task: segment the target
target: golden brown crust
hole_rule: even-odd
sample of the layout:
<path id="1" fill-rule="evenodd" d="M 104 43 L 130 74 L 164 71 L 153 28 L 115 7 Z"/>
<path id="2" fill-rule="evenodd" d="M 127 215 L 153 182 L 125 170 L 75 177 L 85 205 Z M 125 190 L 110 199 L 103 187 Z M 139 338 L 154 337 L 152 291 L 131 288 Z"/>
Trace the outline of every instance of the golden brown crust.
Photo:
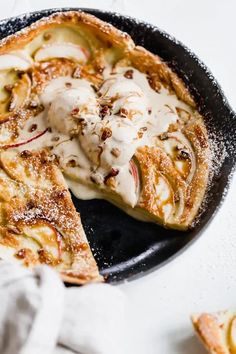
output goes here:
<path id="1" fill-rule="evenodd" d="M 153 54 L 142 47 L 136 46 L 129 54 L 129 58 L 133 66 L 142 72 L 148 73 L 153 83 L 153 88 L 158 90 L 161 84 L 170 89 L 170 87 L 174 91 L 178 98 L 195 109 L 196 105 L 192 97 L 183 82 L 167 65 L 159 56 Z"/>
<path id="2" fill-rule="evenodd" d="M 67 12 L 55 13 L 47 17 L 41 19 L 24 29 L 3 39 L 0 43 L 0 54 L 16 50 L 22 48 L 30 42 L 37 36 L 43 32 L 53 27 L 65 25 L 79 29 L 88 31 L 95 35 L 99 39 L 104 42 L 111 43 L 124 51 L 132 49 L 134 47 L 134 43 L 129 35 L 119 30 L 113 26 L 105 22 L 100 20 L 94 16 L 80 11 L 69 11 Z"/>

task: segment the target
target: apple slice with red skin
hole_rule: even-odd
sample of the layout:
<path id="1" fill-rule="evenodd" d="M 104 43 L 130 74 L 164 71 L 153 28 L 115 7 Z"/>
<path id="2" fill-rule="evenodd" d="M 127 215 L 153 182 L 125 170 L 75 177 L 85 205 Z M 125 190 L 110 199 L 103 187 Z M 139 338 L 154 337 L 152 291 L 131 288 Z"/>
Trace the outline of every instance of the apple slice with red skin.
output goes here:
<path id="1" fill-rule="evenodd" d="M 44 131 L 40 132 L 36 135 L 35 136 L 24 141 L 18 143 L 10 144 L 2 146 L 0 146 L 0 149 L 2 149 L 6 150 L 11 148 L 15 148 L 20 146 L 25 145 L 39 138 L 45 134 L 49 129 L 50 128 L 46 128 Z"/>
<path id="2" fill-rule="evenodd" d="M 31 225 L 25 225 L 26 228 L 31 226 L 33 227 L 39 225 L 39 227 L 45 226 L 51 229 L 55 238 L 57 244 L 58 254 L 58 261 L 62 260 L 61 259 L 62 253 L 62 238 L 63 238 L 61 234 L 54 225 L 52 225 L 49 221 L 42 219 L 35 219 Z M 26 236 L 32 239 L 44 250 L 44 245 L 47 245 L 47 235 L 43 235 L 41 241 L 40 239 L 40 235 L 37 239 L 36 237 L 37 233 L 35 233 L 35 237 L 28 234 L 27 235 L 27 230 L 23 228 L 23 231 Z M 51 237 L 49 237 L 48 242 L 52 243 L 51 238 Z M 48 251 L 47 251 L 47 252 L 51 253 Z"/>
<path id="3" fill-rule="evenodd" d="M 83 62 L 83 63 L 87 62 L 89 56 L 89 52 L 84 48 L 78 45 L 71 43 L 53 43 L 55 44 L 51 44 L 45 45 L 38 49 L 38 50 L 35 55 L 34 59 L 37 61 L 46 61 L 55 58 L 66 58 L 74 60 L 79 62 Z"/>
<path id="4" fill-rule="evenodd" d="M 134 179 L 136 189 L 136 193 L 138 192 L 140 183 L 139 180 L 139 175 L 138 168 L 136 164 L 132 158 L 130 161 L 130 171 Z"/>

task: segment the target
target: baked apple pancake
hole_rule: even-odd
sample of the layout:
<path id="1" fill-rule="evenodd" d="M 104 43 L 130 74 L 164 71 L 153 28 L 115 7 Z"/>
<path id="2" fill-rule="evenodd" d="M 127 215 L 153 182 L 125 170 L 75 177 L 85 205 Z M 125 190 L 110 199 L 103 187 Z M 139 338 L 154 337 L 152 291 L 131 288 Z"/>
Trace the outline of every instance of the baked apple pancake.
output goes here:
<path id="1" fill-rule="evenodd" d="M 195 102 L 181 79 L 157 56 L 134 44 L 131 38 L 125 33 L 89 14 L 74 11 L 54 14 L 37 22 L 21 31 L 2 40 L 0 46 L 0 72 L 1 76 L 0 105 L 0 149 L 5 153 L 13 150 L 22 153 L 26 150 L 34 154 L 43 151 L 54 160 L 64 176 L 66 183 L 74 195 L 82 199 L 102 198 L 113 203 L 135 218 L 160 224 L 167 227 L 183 230 L 191 227 L 203 200 L 208 182 L 210 163 L 210 151 L 207 133 L 202 116 L 198 113 Z"/>

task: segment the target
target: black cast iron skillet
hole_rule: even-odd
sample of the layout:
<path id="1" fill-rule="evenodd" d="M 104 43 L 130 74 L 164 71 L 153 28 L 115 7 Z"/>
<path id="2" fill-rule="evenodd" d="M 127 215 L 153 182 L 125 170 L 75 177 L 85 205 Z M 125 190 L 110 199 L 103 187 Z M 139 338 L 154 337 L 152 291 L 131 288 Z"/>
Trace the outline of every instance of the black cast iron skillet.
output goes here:
<path id="1" fill-rule="evenodd" d="M 140 276 L 148 271 L 157 269 L 175 256 L 180 254 L 185 249 L 202 233 L 218 209 L 227 190 L 235 164 L 236 130 L 236 115 L 231 109 L 218 84 L 204 64 L 188 49 L 181 43 L 158 28 L 131 18 L 108 12 L 103 12 L 99 10 L 82 9 L 100 18 L 129 33 L 135 42 L 163 58 L 170 66 L 184 81 L 188 86 L 196 101 L 207 125 L 210 136 L 214 131 L 213 140 L 221 140 L 215 159 L 221 159 L 224 144 L 227 155 L 223 162 L 218 167 L 218 171 L 215 171 L 203 212 L 195 228 L 187 232 L 182 232 L 164 229 L 158 225 L 136 221 L 108 202 L 100 200 L 84 201 L 73 198 L 74 204 L 81 214 L 84 227 L 94 254 L 102 274 L 106 276 L 109 282 L 119 281 Z M 0 21 L 0 39 L 17 31 L 43 17 L 58 11 L 79 10 L 74 8 L 54 9 L 40 11 Z"/>

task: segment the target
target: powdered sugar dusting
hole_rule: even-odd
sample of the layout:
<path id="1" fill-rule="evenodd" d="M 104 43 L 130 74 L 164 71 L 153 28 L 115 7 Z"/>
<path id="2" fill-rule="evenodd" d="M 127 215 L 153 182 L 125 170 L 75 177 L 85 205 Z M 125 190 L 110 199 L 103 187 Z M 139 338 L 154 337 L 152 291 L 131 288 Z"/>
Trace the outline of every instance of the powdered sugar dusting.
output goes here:
<path id="1" fill-rule="evenodd" d="M 169 64 L 183 79 L 196 99 L 198 103 L 201 113 L 204 117 L 207 125 L 212 153 L 212 160 L 213 162 L 210 175 L 210 179 L 206 196 L 202 205 L 199 217 L 206 214 L 204 223 L 209 220 L 216 208 L 222 201 L 228 189 L 229 182 L 232 176 L 235 162 L 235 156 L 236 140 L 234 136 L 236 128 L 235 115 L 228 103 L 221 89 L 211 73 L 201 61 L 187 48 L 173 37 L 153 26 L 131 18 L 121 16 L 117 13 L 109 14 L 105 12 L 99 11 L 98 15 L 104 20 L 108 20 L 121 29 L 127 31 L 135 40 L 139 45 L 147 45 L 149 39 L 153 34 L 157 34 L 157 44 L 160 39 L 160 52 L 165 38 L 166 43 L 171 43 L 181 48 L 186 63 L 186 67 L 181 67 L 179 59 L 173 55 L 174 51 L 165 54 L 163 49 L 163 57 Z M 4 20 L 0 21 L 0 37 L 4 37 L 11 34 L 22 28 L 21 34 L 25 32 L 24 27 L 39 19 L 56 11 L 63 11 L 66 9 L 54 9 L 30 14 L 22 15 L 9 21 Z M 202 74 L 206 79 L 206 83 L 209 87 L 209 94 L 204 93 L 208 88 L 204 86 L 202 90 L 196 89 L 196 76 Z M 195 72 L 191 73 L 187 63 L 190 59 L 198 70 L 197 75 Z M 198 217 L 195 225 L 200 225 Z M 89 9 L 88 12 L 97 14 Z M 106 27 L 109 32 L 109 25 Z M 159 50 L 156 46 L 154 50 Z M 3 44 L 7 40 L 3 40 Z"/>

